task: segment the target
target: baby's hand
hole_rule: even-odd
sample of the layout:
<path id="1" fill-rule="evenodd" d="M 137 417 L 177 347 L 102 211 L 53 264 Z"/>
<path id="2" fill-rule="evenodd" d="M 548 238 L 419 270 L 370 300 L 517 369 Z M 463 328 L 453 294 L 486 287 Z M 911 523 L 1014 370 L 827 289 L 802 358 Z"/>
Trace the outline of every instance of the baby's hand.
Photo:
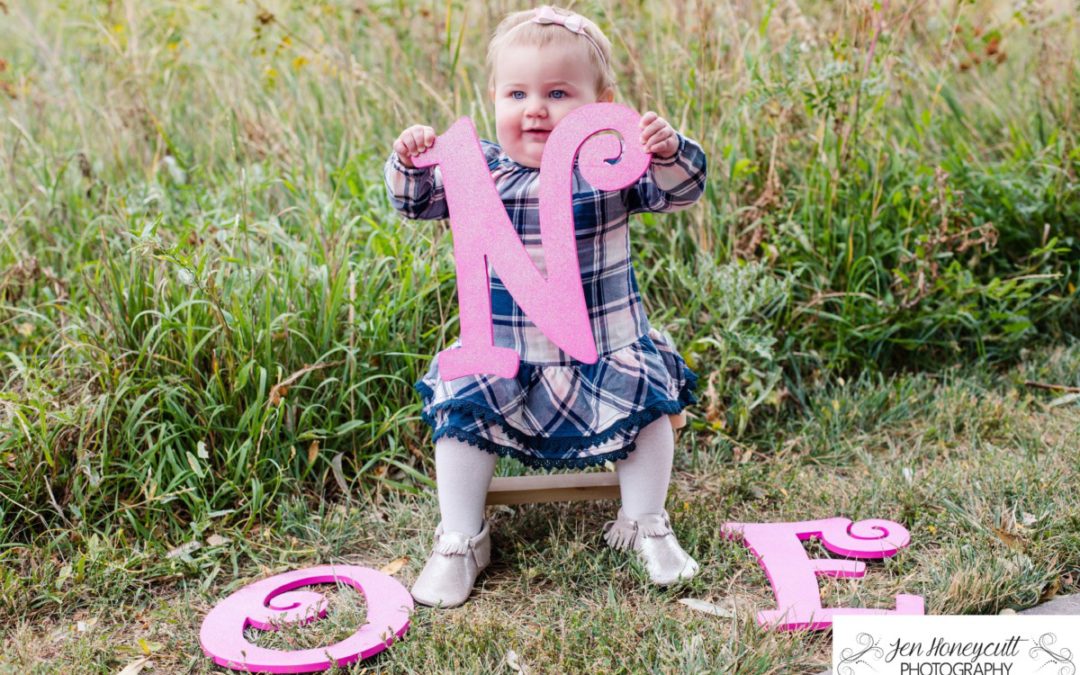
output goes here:
<path id="1" fill-rule="evenodd" d="M 411 158 L 421 154 L 432 146 L 437 138 L 433 127 L 421 125 L 414 125 L 405 129 L 393 143 L 393 148 L 402 164 L 409 168 L 415 168 Z"/>
<path id="2" fill-rule="evenodd" d="M 645 151 L 661 159 L 669 159 L 675 155 L 678 149 L 679 142 L 675 131 L 669 123 L 654 112 L 648 111 L 642 117 L 640 123 L 641 133 L 641 142 Z"/>

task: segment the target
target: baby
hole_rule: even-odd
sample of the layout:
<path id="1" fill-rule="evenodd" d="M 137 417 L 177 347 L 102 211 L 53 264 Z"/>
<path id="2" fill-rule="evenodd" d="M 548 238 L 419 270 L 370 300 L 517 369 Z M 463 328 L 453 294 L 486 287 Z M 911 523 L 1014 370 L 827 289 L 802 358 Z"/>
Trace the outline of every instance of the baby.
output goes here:
<path id="1" fill-rule="evenodd" d="M 441 522 L 436 530 L 433 552 L 411 590 L 417 603 L 448 608 L 467 600 L 477 576 L 490 562 L 490 534 L 483 508 L 498 454 L 541 468 L 580 467 L 615 462 L 623 503 L 616 519 L 604 525 L 604 538 L 611 547 L 636 552 L 654 583 L 665 585 L 693 577 L 699 566 L 678 544 L 664 506 L 672 469 L 674 438 L 671 418 L 696 400 L 692 393 L 697 379 L 667 337 L 648 324 L 631 261 L 628 219 L 635 212 L 672 212 L 692 205 L 704 191 L 707 164 L 701 147 L 680 134 L 653 111 L 641 117 L 640 138 L 624 138 L 623 143 L 639 142 L 653 158 L 645 175 L 622 191 L 601 192 L 588 185 L 575 165 L 573 176 L 574 222 L 583 287 L 600 360 L 590 365 L 569 358 L 531 322 L 493 272 L 489 272 L 495 346 L 516 348 L 522 363 L 513 379 L 481 375 L 442 379 L 436 358 L 416 387 L 424 399 L 423 419 L 432 426 Z M 592 21 L 568 11 L 547 6 L 508 15 L 498 26 L 488 48 L 489 94 L 494 103 L 498 143 L 482 142 L 488 166 L 511 221 L 533 260 L 542 259 L 538 207 L 539 167 L 547 138 L 562 119 L 580 105 L 614 101 L 615 86 L 610 42 Z M 411 219 L 437 219 L 449 217 L 439 167 L 416 169 L 413 159 L 434 145 L 436 134 L 430 126 L 414 125 L 402 131 L 385 166 L 385 177 L 394 207 Z"/>

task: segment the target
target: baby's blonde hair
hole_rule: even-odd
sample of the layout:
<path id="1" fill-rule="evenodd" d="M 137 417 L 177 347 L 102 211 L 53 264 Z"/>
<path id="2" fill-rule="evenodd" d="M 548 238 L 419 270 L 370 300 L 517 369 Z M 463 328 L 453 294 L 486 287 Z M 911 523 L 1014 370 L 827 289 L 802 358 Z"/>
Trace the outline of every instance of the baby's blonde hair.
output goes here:
<path id="1" fill-rule="evenodd" d="M 536 10 L 525 10 L 509 14 L 498 25 L 489 44 L 487 54 L 487 66 L 489 74 L 489 88 L 495 88 L 495 63 L 500 50 L 510 45 L 526 45 L 538 47 L 553 46 L 581 50 L 593 67 L 597 75 L 596 90 L 598 95 L 609 89 L 615 91 L 615 77 L 611 62 L 611 43 L 595 23 L 583 16 L 583 29 L 593 41 L 557 24 L 541 24 L 530 21 L 536 14 Z M 558 7 L 551 7 L 555 13 L 564 16 L 572 16 L 574 12 Z"/>

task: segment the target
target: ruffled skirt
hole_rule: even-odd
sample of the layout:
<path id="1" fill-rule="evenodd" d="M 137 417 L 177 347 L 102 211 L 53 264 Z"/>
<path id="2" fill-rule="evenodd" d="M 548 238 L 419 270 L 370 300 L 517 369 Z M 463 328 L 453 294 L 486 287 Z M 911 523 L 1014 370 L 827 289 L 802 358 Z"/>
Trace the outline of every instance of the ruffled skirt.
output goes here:
<path id="1" fill-rule="evenodd" d="M 437 357 L 415 387 L 423 397 L 422 417 L 433 429 L 433 441 L 449 436 L 495 454 L 516 458 L 528 466 L 544 468 L 584 467 L 625 458 L 634 448 L 638 431 L 663 415 L 676 414 L 697 400 L 693 393 L 697 378 L 663 333 L 652 329 L 630 345 L 602 355 L 596 363 L 565 366 L 534 365 L 522 362 L 514 378 L 479 375 L 444 381 L 439 375 Z"/>

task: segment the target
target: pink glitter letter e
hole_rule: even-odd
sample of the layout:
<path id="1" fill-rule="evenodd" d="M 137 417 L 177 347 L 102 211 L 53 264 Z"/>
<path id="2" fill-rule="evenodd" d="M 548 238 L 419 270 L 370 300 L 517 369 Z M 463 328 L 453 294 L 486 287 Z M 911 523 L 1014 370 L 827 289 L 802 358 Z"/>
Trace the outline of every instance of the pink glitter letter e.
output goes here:
<path id="1" fill-rule="evenodd" d="M 754 552 L 771 583 L 779 607 L 758 613 L 758 624 L 786 630 L 818 630 L 830 628 L 834 614 L 897 614 L 924 615 L 923 597 L 903 594 L 896 596 L 896 610 L 853 608 L 823 608 L 816 576 L 861 577 L 865 574 L 865 564 L 857 561 L 827 558 L 810 559 L 800 542 L 810 538 L 818 538 L 829 551 L 854 558 L 877 559 L 893 556 L 910 542 L 910 535 L 904 527 L 892 521 L 877 519 L 863 520 L 853 524 L 849 519 L 836 517 L 827 519 L 787 523 L 768 523 L 760 524 L 724 523 L 722 533 L 730 539 L 741 535 L 746 546 Z"/>

